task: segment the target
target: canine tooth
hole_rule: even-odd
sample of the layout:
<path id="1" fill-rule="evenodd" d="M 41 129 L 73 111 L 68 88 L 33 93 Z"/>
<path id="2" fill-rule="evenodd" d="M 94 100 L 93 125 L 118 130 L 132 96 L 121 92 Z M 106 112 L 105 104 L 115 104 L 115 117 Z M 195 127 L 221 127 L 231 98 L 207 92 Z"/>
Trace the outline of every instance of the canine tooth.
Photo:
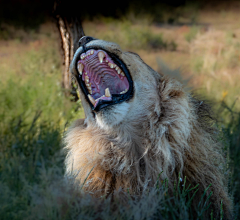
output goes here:
<path id="1" fill-rule="evenodd" d="M 105 91 L 105 96 L 107 97 L 111 97 L 111 94 L 109 88 L 106 88 Z"/>
<path id="2" fill-rule="evenodd" d="M 84 66 L 82 63 L 78 63 L 78 66 L 77 67 L 80 74 L 81 76 L 82 74 L 82 73 Z"/>
<path id="3" fill-rule="evenodd" d="M 99 53 L 98 51 L 98 56 L 100 63 L 102 63 L 105 56 L 105 53 L 101 51 Z"/>
<path id="4" fill-rule="evenodd" d="M 90 101 L 94 106 L 96 102 L 94 98 L 89 94 L 88 93 L 88 97 Z"/>

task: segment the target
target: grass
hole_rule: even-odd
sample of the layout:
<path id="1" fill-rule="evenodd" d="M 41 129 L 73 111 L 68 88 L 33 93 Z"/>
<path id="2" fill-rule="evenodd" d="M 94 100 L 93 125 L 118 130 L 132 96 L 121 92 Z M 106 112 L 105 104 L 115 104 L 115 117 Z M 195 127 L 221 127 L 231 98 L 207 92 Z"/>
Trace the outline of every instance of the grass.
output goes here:
<path id="1" fill-rule="evenodd" d="M 140 49 L 149 50 L 168 50 L 173 51 L 177 49 L 177 43 L 173 40 L 167 40 L 163 37 L 162 33 L 155 33 L 150 30 L 149 25 L 151 25 L 151 20 L 147 18 L 143 18 L 137 21 L 132 18 L 133 22 L 130 21 L 125 18 L 121 20 L 110 18 L 102 18 L 102 17 L 92 22 L 88 21 L 84 22 L 83 26 L 85 31 L 87 35 L 96 37 L 97 38 L 118 43 L 123 49 L 128 50 L 136 50 Z M 96 23 L 98 23 L 98 27 L 96 29 Z"/>
<path id="2" fill-rule="evenodd" d="M 239 93 L 239 89 L 238 82 L 240 80 L 239 69 L 239 64 L 240 40 L 236 37 L 236 33 L 224 31 L 216 30 L 213 29 L 205 33 L 199 34 L 196 37 L 191 43 L 191 47 L 190 51 L 191 55 L 191 66 L 193 74 L 200 80 L 201 80 L 202 88 L 201 92 L 210 98 L 214 99 L 220 103 L 223 101 L 229 106 L 235 103 L 233 110 L 236 111 L 240 111 Z M 222 115 L 219 116 L 229 120 L 231 120 Z"/>
<path id="3" fill-rule="evenodd" d="M 191 27 L 190 31 L 185 34 L 185 37 L 186 41 L 190 43 L 191 42 L 194 40 L 199 32 L 199 28 L 195 26 Z"/>

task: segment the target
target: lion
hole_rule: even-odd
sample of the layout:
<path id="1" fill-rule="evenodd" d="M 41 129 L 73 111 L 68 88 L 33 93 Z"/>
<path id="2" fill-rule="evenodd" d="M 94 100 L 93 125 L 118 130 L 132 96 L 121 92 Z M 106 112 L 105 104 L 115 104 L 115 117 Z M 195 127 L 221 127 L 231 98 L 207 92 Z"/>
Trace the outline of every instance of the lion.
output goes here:
<path id="1" fill-rule="evenodd" d="M 222 203 L 225 219 L 231 219 L 231 203 L 225 185 L 223 170 L 224 161 L 221 151 L 221 145 L 218 141 L 216 131 L 212 125 L 213 121 L 209 105 L 203 100 L 199 100 L 187 91 L 181 83 L 173 78 L 158 73 L 149 66 L 135 53 L 122 51 L 118 44 L 85 36 L 80 39 L 78 48 L 69 68 L 79 84 L 79 91 L 82 104 L 85 114 L 85 119 L 79 119 L 68 129 L 65 138 L 67 153 L 65 161 L 66 169 L 66 176 L 73 178 L 77 184 L 82 185 L 85 192 L 90 192 L 97 197 L 113 195 L 119 190 L 126 191 L 132 195 L 140 195 L 146 187 L 154 187 L 158 180 L 163 181 L 167 179 L 169 183 L 169 191 L 173 193 L 175 184 L 182 178 L 186 177 L 186 185 L 194 186 L 199 184 L 192 206 L 194 210 L 206 188 L 210 186 L 206 196 L 212 191 L 212 196 L 210 197 L 211 205 L 205 219 L 210 218 L 209 212 L 213 209 L 214 216 L 219 218 L 220 208 Z"/>

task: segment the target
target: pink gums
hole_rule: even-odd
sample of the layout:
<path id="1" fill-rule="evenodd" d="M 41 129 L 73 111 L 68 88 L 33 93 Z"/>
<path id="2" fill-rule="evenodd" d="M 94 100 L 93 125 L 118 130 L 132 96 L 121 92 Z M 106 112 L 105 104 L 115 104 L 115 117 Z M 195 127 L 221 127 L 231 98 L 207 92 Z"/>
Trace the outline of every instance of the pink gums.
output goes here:
<path id="1" fill-rule="evenodd" d="M 126 76 L 122 76 L 120 73 L 119 75 L 115 69 L 116 68 L 110 68 L 108 64 L 109 62 L 113 64 L 114 64 L 113 60 L 109 57 L 107 53 L 102 50 L 90 50 L 85 53 L 81 54 L 86 56 L 84 60 L 79 60 L 78 63 L 82 63 L 84 66 L 84 68 L 82 72 L 82 80 L 85 81 L 85 77 L 88 76 L 89 80 L 88 84 L 92 85 L 91 86 L 92 92 L 92 96 L 95 100 L 99 98 L 105 94 L 105 88 L 109 88 L 111 94 L 120 94 L 120 92 L 124 91 L 129 89 L 129 84 L 127 79 Z M 98 53 L 101 51 L 104 52 L 105 56 L 102 63 L 101 64 L 98 57 Z M 107 100 L 112 97 L 103 97 L 100 99 L 104 100 Z M 90 55 L 89 55 L 91 51 L 94 51 L 94 53 Z M 99 101 L 98 99 L 96 103 Z M 107 60 L 108 62 L 105 61 Z"/>

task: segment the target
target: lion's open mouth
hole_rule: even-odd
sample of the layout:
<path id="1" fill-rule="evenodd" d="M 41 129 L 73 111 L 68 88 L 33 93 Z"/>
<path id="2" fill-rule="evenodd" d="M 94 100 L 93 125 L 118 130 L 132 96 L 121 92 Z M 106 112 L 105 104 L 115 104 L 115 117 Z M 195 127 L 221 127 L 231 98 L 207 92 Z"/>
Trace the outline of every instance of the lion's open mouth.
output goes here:
<path id="1" fill-rule="evenodd" d="M 79 75 L 79 83 L 91 106 L 93 110 L 97 111 L 109 105 L 116 104 L 125 101 L 131 97 L 133 92 L 133 85 L 131 77 L 124 63 L 118 58 L 113 54 L 105 51 L 101 49 L 88 48 L 84 53 L 81 53 L 76 67 L 78 71 Z"/>

